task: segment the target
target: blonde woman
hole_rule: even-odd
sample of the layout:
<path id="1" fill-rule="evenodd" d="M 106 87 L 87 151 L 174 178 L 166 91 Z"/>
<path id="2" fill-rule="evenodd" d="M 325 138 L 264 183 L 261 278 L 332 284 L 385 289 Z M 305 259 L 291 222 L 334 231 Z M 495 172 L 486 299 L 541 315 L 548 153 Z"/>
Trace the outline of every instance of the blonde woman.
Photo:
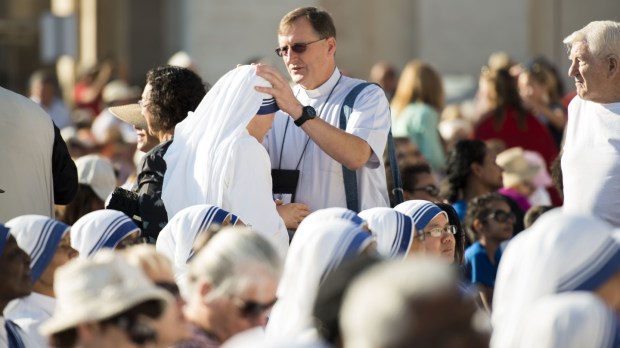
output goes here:
<path id="1" fill-rule="evenodd" d="M 413 60 L 406 65 L 401 74 L 394 97 L 391 102 L 392 120 L 392 132 L 395 137 L 401 136 L 410 138 L 418 147 L 434 170 L 441 172 L 445 164 L 445 157 L 444 148 L 438 130 L 438 124 L 444 101 L 444 91 L 440 75 L 433 67 L 423 61 Z"/>

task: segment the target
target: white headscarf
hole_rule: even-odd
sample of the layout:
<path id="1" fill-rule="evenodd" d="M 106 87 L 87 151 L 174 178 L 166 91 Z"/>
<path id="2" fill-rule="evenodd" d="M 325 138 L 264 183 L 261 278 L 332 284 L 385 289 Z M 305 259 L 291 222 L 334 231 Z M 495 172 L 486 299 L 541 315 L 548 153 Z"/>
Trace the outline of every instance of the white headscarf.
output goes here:
<path id="1" fill-rule="evenodd" d="M 10 228 L 10 232 L 15 238 L 20 248 L 30 255 L 31 259 L 30 267 L 32 274 L 32 282 L 35 283 L 40 277 L 51 262 L 64 235 L 70 230 L 70 226 L 45 216 L 39 215 L 24 215 L 11 219 L 5 225 Z"/>
<path id="2" fill-rule="evenodd" d="M 172 262 L 175 279 L 183 294 L 186 290 L 187 285 L 185 277 L 188 267 L 188 262 L 194 254 L 193 245 L 196 238 L 200 233 L 205 231 L 213 224 L 222 224 L 229 216 L 232 226 L 238 221 L 238 217 L 218 207 L 210 205 L 196 205 L 184 209 L 177 213 L 162 230 L 159 235 L 156 244 L 156 250 L 169 258 Z"/>
<path id="3" fill-rule="evenodd" d="M 405 257 L 416 235 L 416 230 L 412 218 L 402 213 L 386 207 L 377 207 L 361 211 L 358 216 L 366 221 L 377 243 L 377 249 L 380 255 L 388 258 Z"/>
<path id="4" fill-rule="evenodd" d="M 185 207 L 207 203 L 222 206 L 226 176 L 222 173 L 235 161 L 228 153 L 234 142 L 246 131 L 246 127 L 262 105 L 263 99 L 271 96 L 256 92 L 255 86 L 272 87 L 265 79 L 256 75 L 256 67 L 247 65 L 232 70 L 219 79 L 203 99 L 195 111 L 188 114 L 187 118 L 175 127 L 174 139 L 164 157 L 168 167 L 163 180 L 162 198 L 165 203 L 169 219 Z"/>
<path id="5" fill-rule="evenodd" d="M 307 329 L 311 328 L 311 315 L 320 284 L 325 278 L 331 272 L 344 261 L 362 252 L 371 241 L 371 235 L 357 223 L 347 219 L 335 218 L 325 221 L 316 221 L 306 218 L 300 225 L 292 242 L 284 266 L 284 271 L 277 292 L 278 299 L 272 311 L 267 327 L 267 337 L 271 340 L 296 338 Z"/>
<path id="6" fill-rule="evenodd" d="M 597 348 L 611 348 L 620 347 L 620 329 L 617 316 L 599 297 L 589 292 L 570 292 L 545 297 L 535 302 L 525 313 L 519 327 L 515 347 L 522 348 L 538 347 L 555 348 L 580 348 L 584 347 Z"/>
<path id="7" fill-rule="evenodd" d="M 418 231 L 422 231 L 436 216 L 443 214 L 448 221 L 447 213 L 430 201 L 422 200 L 410 200 L 399 204 L 393 209 L 411 217 L 414 221 L 415 227 Z"/>
<path id="8" fill-rule="evenodd" d="M 604 221 L 592 216 L 562 214 L 561 209 L 556 209 L 541 216 L 532 227 L 518 234 L 508 245 L 499 264 L 494 292 L 492 320 L 494 331 L 491 343 L 493 347 L 509 347 L 515 342 L 516 328 L 525 308 L 541 297 L 552 294 L 571 291 L 593 291 L 603 284 L 613 275 L 620 270 L 620 232 Z"/>
<path id="9" fill-rule="evenodd" d="M 119 242 L 129 235 L 140 230 L 130 218 L 120 211 L 112 210 L 97 210 L 83 216 L 75 222 L 71 229 L 71 245 L 74 249 L 78 250 L 80 254 L 79 258 L 88 258 L 97 251 L 104 248 L 115 248 Z"/>

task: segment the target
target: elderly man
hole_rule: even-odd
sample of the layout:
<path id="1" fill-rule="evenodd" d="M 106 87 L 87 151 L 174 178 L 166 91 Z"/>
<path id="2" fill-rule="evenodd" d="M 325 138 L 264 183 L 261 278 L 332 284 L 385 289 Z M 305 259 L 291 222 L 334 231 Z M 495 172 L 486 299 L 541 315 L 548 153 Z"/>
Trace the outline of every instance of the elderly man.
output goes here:
<path id="1" fill-rule="evenodd" d="M 282 264 L 277 252 L 268 240 L 248 228 L 230 227 L 222 230 L 213 236 L 190 264 L 189 281 L 189 293 L 185 314 L 193 329 L 193 339 L 176 346 L 182 348 L 205 347 L 218 347 L 234 335 L 248 329 L 266 324 L 266 313 L 276 301 L 276 290 L 281 272 Z"/>
<path id="2" fill-rule="evenodd" d="M 566 136 L 561 165 L 563 174 L 564 198 L 564 209 L 568 212 L 592 213 L 602 218 L 616 227 L 620 227 L 620 133 L 620 26 L 620 22 L 606 21 L 595 21 L 568 36 L 564 41 L 570 49 L 569 57 L 571 64 L 568 74 L 575 79 L 577 94 L 569 106 Z"/>
<path id="3" fill-rule="evenodd" d="M 259 91 L 273 95 L 282 112 L 277 114 L 272 130 L 267 135 L 266 143 L 274 171 L 274 187 L 278 186 L 277 178 L 281 175 L 294 187 L 294 201 L 307 204 L 310 211 L 330 207 L 345 207 L 357 211 L 389 204 L 385 173 L 382 158 L 390 125 L 389 103 L 383 91 L 375 85 L 364 88 L 356 99 L 346 125 L 340 124 L 340 115 L 346 96 L 363 81 L 344 76 L 336 66 L 335 59 L 337 46 L 335 26 L 329 13 L 313 7 L 295 9 L 284 16 L 279 25 L 278 36 L 279 48 L 275 51 L 282 59 L 292 79 L 297 85 L 291 90 L 288 81 L 273 67 L 259 65 L 256 72 L 272 84 L 273 88 L 257 87 Z M 285 201 L 292 197 L 283 197 Z"/>

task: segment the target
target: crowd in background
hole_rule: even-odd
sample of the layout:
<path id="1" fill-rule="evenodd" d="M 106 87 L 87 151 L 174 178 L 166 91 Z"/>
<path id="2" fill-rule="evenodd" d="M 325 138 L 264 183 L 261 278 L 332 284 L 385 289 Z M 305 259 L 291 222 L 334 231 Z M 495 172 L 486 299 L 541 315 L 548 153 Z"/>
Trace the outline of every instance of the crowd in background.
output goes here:
<path id="1" fill-rule="evenodd" d="M 313 115 L 303 107 L 299 118 L 288 94 L 289 82 L 263 64 L 238 66 L 213 84 L 203 80 L 186 53 L 145 73 L 145 86 L 132 86 L 117 77 L 114 66 L 107 62 L 86 71 L 75 87 L 71 105 L 62 99 L 54 73 L 42 70 L 31 74 L 28 98 L 46 111 L 54 126 L 45 132 L 53 170 L 53 212 L 34 210 L 17 215 L 7 210 L 0 214 L 0 308 L 4 309 L 0 345 L 11 347 L 383 347 L 620 347 L 620 236 L 612 219 L 562 213 L 564 187 L 561 161 L 572 100 L 583 96 L 564 86 L 556 64 L 541 56 L 519 63 L 503 52 L 496 52 L 482 65 L 475 99 L 448 104 L 442 76 L 430 62 L 414 59 L 400 69 L 382 61 L 371 68 L 368 81 L 378 84 L 386 98 L 376 110 L 388 110 L 397 162 L 391 162 L 385 140 L 378 148 L 376 134 L 365 134 L 357 115 L 350 117 L 356 131 L 368 137 L 370 163 L 385 173 L 387 205 L 366 206 L 369 185 L 361 175 L 359 209 L 305 202 L 304 195 L 321 195 L 322 184 L 292 193 L 288 200 L 276 191 L 274 150 L 281 165 L 286 138 L 274 143 L 274 134 L 309 133 L 295 145 L 303 149 L 293 162 L 313 161 L 319 175 L 334 175 L 314 154 L 323 151 L 337 160 L 338 174 L 371 166 L 346 163 L 327 144 L 309 128 Z M 313 91 L 327 98 L 317 109 L 320 118 L 334 91 L 353 80 L 337 68 L 325 78 L 331 89 L 300 79 L 290 70 L 293 82 Z M 331 49 L 329 35 L 302 44 L 288 43 L 275 52 L 286 60 L 310 50 L 317 41 Z M 285 30 L 300 24 L 293 19 L 280 28 L 279 36 L 293 35 Z M 0 181 L 0 197 L 12 189 Z M 400 179 L 390 175 L 397 164 Z M 303 171 L 297 180 L 308 180 L 309 174 Z M 608 126 L 620 132 L 619 121 Z"/>

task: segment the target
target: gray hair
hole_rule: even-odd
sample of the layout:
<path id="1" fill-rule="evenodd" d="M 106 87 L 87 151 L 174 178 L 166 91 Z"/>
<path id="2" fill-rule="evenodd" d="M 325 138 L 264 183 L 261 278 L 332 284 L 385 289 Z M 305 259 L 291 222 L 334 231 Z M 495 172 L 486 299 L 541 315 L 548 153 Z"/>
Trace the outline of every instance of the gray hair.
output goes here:
<path id="1" fill-rule="evenodd" d="M 569 50 L 571 49 L 572 45 L 578 42 L 582 42 L 586 43 L 590 52 L 597 58 L 603 58 L 611 53 L 620 56 L 620 22 L 606 20 L 604 21 L 595 21 L 591 22 L 584 27 L 572 33 L 563 40 L 563 43 L 566 44 Z"/>
<path id="2" fill-rule="evenodd" d="M 210 283 L 212 287 L 209 297 L 216 298 L 225 294 L 236 294 L 242 291 L 257 277 L 266 273 L 279 280 L 282 269 L 282 261 L 274 246 L 266 239 L 248 227 L 225 227 L 212 237 L 204 248 L 200 250 L 189 266 L 189 293 L 195 292 L 197 284 L 203 281 Z"/>
<path id="3" fill-rule="evenodd" d="M 387 348 L 401 346 L 411 330 L 414 319 L 414 315 L 411 310 L 411 303 L 445 290 L 456 287 L 456 277 L 450 266 L 440 261 L 422 257 L 414 257 L 403 261 L 389 261 L 373 267 L 354 281 L 350 288 L 346 293 L 341 312 L 340 323 L 345 347 L 368 348 L 382 347 Z"/>

